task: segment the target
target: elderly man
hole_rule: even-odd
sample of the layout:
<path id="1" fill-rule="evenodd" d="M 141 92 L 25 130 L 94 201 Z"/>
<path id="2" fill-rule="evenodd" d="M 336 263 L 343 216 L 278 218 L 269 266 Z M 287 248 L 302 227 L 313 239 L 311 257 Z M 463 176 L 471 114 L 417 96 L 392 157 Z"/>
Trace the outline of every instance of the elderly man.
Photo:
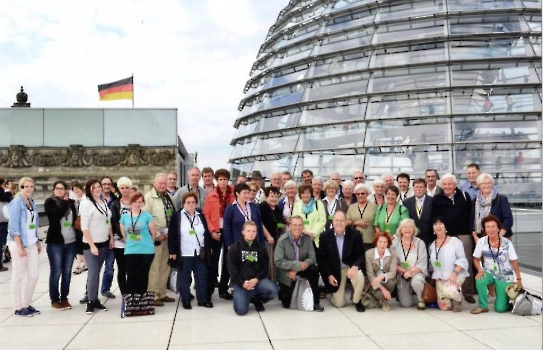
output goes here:
<path id="1" fill-rule="evenodd" d="M 437 185 L 437 180 L 439 180 L 439 175 L 436 169 L 429 169 L 425 171 L 425 175 L 427 186 L 427 190 L 426 192 L 428 196 L 432 196 L 432 197 L 438 194 L 442 191 L 441 187 Z"/>
<path id="2" fill-rule="evenodd" d="M 414 221 L 416 226 L 420 232 L 417 237 L 424 241 L 427 248 L 429 247 L 434 238 L 432 220 L 432 197 L 426 194 L 427 187 L 426 180 L 419 178 L 414 180 L 413 184 L 414 196 L 403 201 L 403 205 L 407 208 L 410 216 Z"/>
<path id="3" fill-rule="evenodd" d="M 308 185 L 312 185 L 313 176 L 313 172 L 311 170 L 307 169 L 306 169 L 302 171 L 302 183 Z"/>
<path id="4" fill-rule="evenodd" d="M 264 183 L 264 179 L 261 172 L 257 170 L 256 170 L 251 173 L 251 175 L 249 178 L 250 182 L 256 184 L 259 188 L 259 189 L 255 196 L 254 200 L 256 204 L 262 203 L 262 202 L 266 201 L 266 197 L 264 193 L 263 185 Z"/>
<path id="5" fill-rule="evenodd" d="M 194 168 L 189 169 L 187 173 L 189 182 L 188 184 L 178 189 L 173 198 L 174 203 L 177 208 L 182 208 L 182 198 L 185 193 L 189 192 L 193 192 L 197 197 L 197 208 L 203 211 L 205 200 L 207 193 L 203 188 L 199 186 L 200 174 L 200 170 L 196 167 L 192 167 Z"/>
<path id="6" fill-rule="evenodd" d="M 318 286 L 319 274 L 317 266 L 316 255 L 314 247 L 311 238 L 303 233 L 304 226 L 302 217 L 296 215 L 291 218 L 290 226 L 290 230 L 279 238 L 274 253 L 274 264 L 277 269 L 277 278 L 279 282 L 279 297 L 284 308 L 290 307 L 293 290 L 296 284 L 296 275 L 308 280 L 313 293 L 314 306 L 313 310 L 319 312 L 325 310 L 320 304 Z"/>
<path id="7" fill-rule="evenodd" d="M 471 199 L 475 200 L 479 192 L 479 188 L 477 186 L 477 177 L 481 174 L 479 165 L 473 163 L 468 165 L 466 170 L 467 180 L 462 186 L 462 190 L 469 194 Z"/>
<path id="8" fill-rule="evenodd" d="M 323 280 L 328 291 L 333 292 L 331 302 L 334 306 L 339 308 L 345 306 L 345 290 L 347 278 L 351 281 L 353 287 L 352 300 L 358 312 L 364 312 L 365 308 L 361 301 L 364 284 L 365 259 L 363 243 L 358 231 L 346 226 L 346 216 L 344 212 L 340 211 L 336 211 L 333 217 L 333 227 L 321 234 L 319 242 L 319 266 Z"/>
<path id="9" fill-rule="evenodd" d="M 365 183 L 366 178 L 362 172 L 361 171 L 357 171 L 353 174 L 352 179 L 352 183 L 353 181 L 355 188 L 357 184 L 364 183 Z"/>
<path id="10" fill-rule="evenodd" d="M 413 190 L 409 187 L 410 181 L 410 177 L 408 174 L 404 173 L 400 173 L 397 177 L 396 182 L 397 180 L 398 187 L 400 192 L 398 197 L 397 198 L 398 203 L 401 204 L 408 198 L 412 197 L 414 195 Z"/>
<path id="11" fill-rule="evenodd" d="M 449 173 L 442 177 L 441 182 L 443 191 L 434 197 L 432 203 L 432 218 L 440 217 L 446 228 L 448 235 L 456 237 L 462 241 L 465 253 L 468 257 L 473 255 L 474 245 L 473 239 L 471 235 L 470 228 L 471 205 L 472 201 L 469 195 L 457 187 L 457 181 L 455 176 Z M 468 259 L 468 272 L 471 274 L 466 279 L 462 286 L 463 294 L 467 303 L 475 303 L 474 295 L 476 294 L 475 285 L 472 269 L 472 259 Z"/>
<path id="12" fill-rule="evenodd" d="M 389 187 L 394 185 L 394 177 L 392 174 L 388 173 L 382 175 L 381 178 L 384 182 L 385 183 L 385 187 Z"/>
<path id="13" fill-rule="evenodd" d="M 149 273 L 149 283 L 148 290 L 155 293 L 155 306 L 164 306 L 164 302 L 174 302 L 175 299 L 167 296 L 166 291 L 167 282 L 170 270 L 168 263 L 169 254 L 167 241 L 168 233 L 168 227 L 170 219 L 176 210 L 173 199 L 167 190 L 167 175 L 164 173 L 157 173 L 153 184 L 153 188 L 145 196 L 145 205 L 143 209 L 151 214 L 155 223 L 158 235 L 155 241 L 155 255 Z"/>

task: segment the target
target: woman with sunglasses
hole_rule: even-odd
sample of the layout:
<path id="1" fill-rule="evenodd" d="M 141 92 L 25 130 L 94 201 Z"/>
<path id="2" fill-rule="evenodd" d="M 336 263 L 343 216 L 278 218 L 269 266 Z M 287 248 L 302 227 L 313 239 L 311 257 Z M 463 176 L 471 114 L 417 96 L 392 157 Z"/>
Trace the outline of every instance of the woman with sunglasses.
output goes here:
<path id="1" fill-rule="evenodd" d="M 369 201 L 368 198 L 370 193 L 368 185 L 363 184 L 357 184 L 354 192 L 358 202 L 350 205 L 347 212 L 347 224 L 352 226 L 359 231 L 362 237 L 365 251 L 372 249 L 374 247 L 373 242 L 375 234 L 375 228 L 373 225 L 377 208 L 376 204 Z"/>

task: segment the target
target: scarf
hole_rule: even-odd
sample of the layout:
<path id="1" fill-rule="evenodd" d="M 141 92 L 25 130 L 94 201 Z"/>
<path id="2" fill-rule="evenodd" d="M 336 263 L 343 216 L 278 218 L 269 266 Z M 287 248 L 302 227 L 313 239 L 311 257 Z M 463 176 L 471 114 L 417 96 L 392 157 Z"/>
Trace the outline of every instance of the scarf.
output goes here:
<path id="1" fill-rule="evenodd" d="M 487 198 L 484 198 L 480 190 L 476 198 L 475 209 L 475 230 L 477 234 L 482 233 L 482 222 L 481 224 L 482 219 L 490 214 L 492 198 L 493 198 L 495 193 L 495 188 L 492 192 Z"/>
<path id="2" fill-rule="evenodd" d="M 50 199 L 54 200 L 55 203 L 59 209 L 63 200 L 63 198 L 57 197 L 53 195 L 51 195 Z M 66 211 L 65 216 L 69 216 L 68 215 L 71 209 L 69 206 L 67 213 Z"/>
<path id="3" fill-rule="evenodd" d="M 227 201 L 229 197 L 230 199 L 231 194 L 230 193 L 230 188 L 228 185 L 224 195 L 224 197 L 222 194 L 220 189 L 218 185 L 217 184 L 216 188 L 219 199 L 220 218 L 224 218 L 224 213 L 226 208 L 228 204 Z"/>
<path id="4" fill-rule="evenodd" d="M 302 213 L 306 215 L 306 216 L 312 213 L 315 207 L 315 203 L 316 204 L 314 197 L 313 199 L 312 197 L 307 205 L 302 201 Z"/>

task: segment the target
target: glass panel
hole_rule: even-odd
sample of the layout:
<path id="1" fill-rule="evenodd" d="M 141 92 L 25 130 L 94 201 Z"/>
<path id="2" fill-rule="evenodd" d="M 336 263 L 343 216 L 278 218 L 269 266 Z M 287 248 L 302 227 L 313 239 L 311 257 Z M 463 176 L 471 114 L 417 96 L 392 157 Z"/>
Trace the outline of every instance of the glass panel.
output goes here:
<path id="1" fill-rule="evenodd" d="M 448 7 L 449 11 L 455 11 L 478 10 L 503 9 L 515 9 L 519 6 L 517 5 L 514 0 L 448 0 Z"/>
<path id="2" fill-rule="evenodd" d="M 278 46 L 274 47 L 276 49 L 286 46 L 291 45 L 302 40 L 310 37 L 315 35 L 317 30 L 321 27 L 319 23 L 316 25 L 311 25 L 303 27 L 292 32 L 288 34 L 286 38 L 280 41 Z"/>
<path id="3" fill-rule="evenodd" d="M 336 17 L 326 22 L 325 26 L 323 29 L 322 33 L 328 33 L 342 29 L 347 29 L 351 27 L 358 26 L 374 22 L 375 14 L 377 13 L 377 9 L 372 9 L 354 13 L 349 13 L 339 17 Z"/>
<path id="4" fill-rule="evenodd" d="M 73 144 L 79 144 L 85 146 L 104 146 L 104 130 L 112 130 L 116 135 L 119 140 L 124 140 L 132 131 L 125 132 L 127 125 L 123 124 L 120 129 L 115 120 L 109 120 L 105 122 L 106 127 L 104 127 L 104 110 L 97 110 L 57 109 L 44 109 L 45 131 L 44 147 L 63 147 Z M 135 136 L 140 137 L 147 135 L 147 132 L 142 132 L 140 129 Z M 144 130 L 149 128 L 146 121 Z M 70 130 L 79 130 L 79 132 L 70 132 Z M 129 143 L 124 143 L 118 146 L 125 146 Z M 109 113 L 119 110 L 110 110 Z M 175 134 L 175 140 L 177 140 L 177 134 Z M 118 131 L 123 129 L 123 133 Z M 176 146 L 176 141 L 172 144 Z M 129 142 L 132 143 L 141 143 L 139 142 Z M 175 129 L 175 123 L 173 127 Z"/>
<path id="5" fill-rule="evenodd" d="M 300 119 L 299 126 L 308 125 L 330 124 L 340 122 L 359 120 L 363 120 L 365 114 L 367 102 L 364 99 L 364 103 L 358 103 L 345 106 L 340 106 L 333 108 L 329 108 L 313 110 L 304 110 Z"/>
<path id="6" fill-rule="evenodd" d="M 529 27 L 531 32 L 541 32 L 542 30 L 542 19 L 541 15 L 528 15 L 528 14 L 524 16 L 524 17 Z M 541 2 L 540 5 L 541 7 Z"/>
<path id="7" fill-rule="evenodd" d="M 454 113 L 477 113 L 516 112 L 541 111 L 541 102 L 535 90 L 530 88 L 525 88 L 521 89 L 493 89 L 490 96 L 482 89 L 462 91 L 453 93 L 453 105 Z"/>
<path id="8" fill-rule="evenodd" d="M 250 155 L 255 145 L 256 141 L 257 140 L 252 140 L 247 143 L 243 144 L 239 143 L 235 145 L 231 155 L 230 158 L 231 159 L 246 157 Z"/>
<path id="9" fill-rule="evenodd" d="M 44 144 L 44 121 L 43 117 L 44 109 L 16 108 L 0 109 L 0 147 L 8 147 L 11 145 L 23 145 L 27 147 L 42 147 Z M 61 128 L 66 132 L 69 128 L 70 124 Z"/>
<path id="10" fill-rule="evenodd" d="M 534 68 L 530 68 L 531 63 L 525 62 L 498 62 L 496 63 L 481 63 L 477 64 L 471 63 L 452 65 L 452 85 L 457 86 L 482 85 L 515 84 L 530 83 L 540 83 Z"/>
<path id="11" fill-rule="evenodd" d="M 533 56 L 533 54 L 526 42 L 526 38 L 494 38 L 490 39 L 486 39 L 476 40 L 472 39 L 468 40 L 450 41 L 451 48 L 450 50 L 451 60 L 455 60 L 490 57 L 500 57 Z"/>
<path id="12" fill-rule="evenodd" d="M 398 118 L 413 116 L 425 116 L 449 114 L 449 100 L 446 92 L 440 92 L 438 93 L 432 93 L 405 95 L 395 95 L 377 96 L 370 98 L 370 103 L 367 114 L 366 119 L 375 119 Z"/>
<path id="13" fill-rule="evenodd" d="M 264 97 L 265 96 L 259 96 L 255 98 L 256 99 L 246 101 L 241 112 L 241 113 L 240 117 L 244 117 L 248 115 L 252 114 L 258 111 L 258 110 L 261 106 L 261 102 Z"/>
<path id="14" fill-rule="evenodd" d="M 322 5 L 315 8 L 315 7 L 310 8 L 309 11 L 296 13 L 296 15 L 292 17 L 286 22 L 282 24 L 277 28 L 275 28 L 274 33 L 276 33 L 285 29 L 293 27 L 306 20 L 317 16 L 321 14 L 327 9 L 326 5 Z"/>
<path id="15" fill-rule="evenodd" d="M 446 59 L 445 42 L 433 42 L 431 43 L 422 43 L 405 46 L 384 48 L 384 49 L 376 49 L 371 63 L 371 67 L 379 67 L 401 65 L 413 64 L 427 62 L 434 62 L 445 61 Z"/>
<path id="16" fill-rule="evenodd" d="M 307 89 L 303 101 L 314 101 L 331 98 L 363 94 L 365 93 L 368 82 L 369 74 L 356 74 L 354 75 L 349 75 L 320 80 L 313 82 L 313 86 Z"/>
<path id="17" fill-rule="evenodd" d="M 372 74 L 372 78 L 368 87 L 368 93 L 385 92 L 390 92 L 398 90 L 409 90 L 447 86 L 448 74 L 447 67 L 431 66 L 432 67 L 416 68 L 408 68 L 392 70 L 382 70 L 376 71 Z"/>
<path id="18" fill-rule="evenodd" d="M 232 164 L 231 173 L 231 180 L 235 181 L 239 175 L 243 174 L 248 175 L 250 175 L 252 171 L 253 165 L 254 163 L 250 162 L 248 163 L 236 163 Z"/>
<path id="19" fill-rule="evenodd" d="M 541 0 L 522 0 L 522 4 L 527 8 L 532 8 L 541 9 L 541 4 L 542 6 Z"/>
<path id="20" fill-rule="evenodd" d="M 501 15 L 469 16 L 453 17 L 449 18 L 451 34 L 455 35 L 460 34 L 472 34 L 495 33 L 524 32 L 529 30 L 523 18 L 520 16 L 512 14 L 503 14 Z"/>
<path id="21" fill-rule="evenodd" d="M 338 51 L 346 50 L 369 45 L 374 31 L 374 27 L 370 27 L 354 31 L 343 33 L 339 35 L 330 36 L 323 39 L 321 46 L 316 46 L 314 56 L 333 52 Z"/>
<path id="22" fill-rule="evenodd" d="M 253 169 L 261 171 L 264 177 L 269 177 L 273 171 L 277 171 L 281 172 L 286 171 L 293 172 L 296 161 L 298 157 L 297 155 L 288 155 L 284 158 L 273 160 L 269 160 L 255 161 Z"/>
<path id="23" fill-rule="evenodd" d="M 300 101 L 303 96 L 305 90 L 304 88 L 305 84 L 296 84 L 298 85 L 293 85 L 273 91 L 272 95 L 267 94 L 262 103 L 259 109 L 259 111 L 278 107 L 287 105 L 294 104 Z"/>
<path id="24" fill-rule="evenodd" d="M 261 118 L 255 131 L 256 132 L 275 131 L 292 128 L 297 126 L 301 113 L 293 113 L 289 114 L 275 117 Z"/>
<path id="25" fill-rule="evenodd" d="M 420 17 L 427 15 L 431 15 L 440 13 L 444 12 L 443 7 L 443 0 L 434 0 L 436 1 L 409 2 L 397 5 L 386 6 L 386 3 L 379 6 L 381 6 L 379 14 L 379 21 L 385 21 L 403 18 L 411 17 L 415 18 Z"/>
<path id="26" fill-rule="evenodd" d="M 122 109 L 107 110 L 104 111 L 104 125 L 105 123 L 104 142 L 104 146 L 125 146 L 129 144 L 139 144 L 142 146 L 177 146 L 177 110 L 167 109 L 158 110 Z"/>
<path id="27" fill-rule="evenodd" d="M 451 171 L 452 158 L 449 146 L 439 145 L 441 146 L 427 145 L 429 146 L 403 147 L 378 147 L 368 149 L 366 154 L 365 173 L 367 175 L 374 174 L 379 176 L 385 173 L 391 173 L 396 174 L 402 172 L 411 173 L 423 173 L 427 169 L 434 169 L 443 174 Z"/>
<path id="28" fill-rule="evenodd" d="M 251 155 L 258 155 L 280 153 L 288 153 L 293 152 L 299 137 L 298 133 L 293 135 L 291 135 L 266 139 L 259 138 L 253 151 Z"/>
<path id="29" fill-rule="evenodd" d="M 305 75 L 306 75 L 309 64 L 301 66 L 297 67 L 296 66 L 297 70 L 290 69 L 287 71 L 283 71 L 262 77 L 261 79 L 253 83 L 251 87 L 247 92 L 248 96 L 252 95 L 262 90 L 298 81 L 304 79 Z"/>
<path id="30" fill-rule="evenodd" d="M 299 47 L 294 48 L 286 52 L 279 53 L 268 68 L 272 68 L 287 64 L 295 61 L 300 60 L 309 56 L 314 46 L 313 42 Z"/>
<path id="31" fill-rule="evenodd" d="M 294 175 L 297 179 L 301 179 L 301 172 L 306 169 L 308 169 L 321 176 L 328 178 L 333 171 L 338 172 L 343 179 L 350 179 L 353 173 L 362 169 L 364 161 L 364 155 L 338 155 L 324 154 L 322 155 L 305 155 L 298 158 Z"/>
<path id="32" fill-rule="evenodd" d="M 233 138 L 234 139 L 235 139 L 246 136 L 253 133 L 258 123 L 259 122 L 252 122 L 254 123 L 243 125 L 245 124 L 240 124 Z"/>
<path id="33" fill-rule="evenodd" d="M 454 125 L 454 138 L 455 142 L 501 141 L 509 141 L 513 142 L 541 140 L 541 118 L 536 116 L 512 115 L 485 115 L 482 116 L 455 118 Z"/>
<path id="34" fill-rule="evenodd" d="M 414 144 L 425 144 L 430 143 L 434 144 L 448 142 L 451 140 L 450 131 L 451 127 L 448 119 L 441 118 L 430 118 L 426 119 L 418 119 L 378 122 L 370 122 L 366 134 L 366 147 L 377 146 L 405 145 Z"/>
<path id="35" fill-rule="evenodd" d="M 344 124 L 308 129 L 301 137 L 296 149 L 297 151 L 312 150 L 328 150 L 344 148 L 359 148 L 363 147 L 364 136 L 366 127 L 365 123 L 347 123 Z"/>
<path id="36" fill-rule="evenodd" d="M 346 73 L 350 71 L 359 70 L 367 68 L 371 52 L 372 51 L 366 51 L 353 54 L 336 56 L 322 60 L 318 60 L 309 73 L 307 78 Z"/>
<path id="37" fill-rule="evenodd" d="M 482 169 L 487 172 L 499 170 L 504 173 L 510 173 L 517 174 L 518 180 L 528 172 L 532 171 L 541 173 L 541 161 L 540 146 L 536 143 L 514 142 L 516 143 L 496 144 L 487 144 L 481 145 L 475 144 L 455 145 L 455 157 L 456 169 L 466 169 L 467 165 L 472 163 L 479 164 Z"/>
<path id="38" fill-rule="evenodd" d="M 542 50 L 541 44 L 542 38 L 540 37 L 531 37 L 530 36 L 529 41 L 531 44 L 536 56 L 541 56 Z"/>
<path id="39" fill-rule="evenodd" d="M 334 4 L 333 8 L 333 12 L 341 10 L 345 10 L 350 8 L 359 6 L 370 3 L 375 3 L 375 0 L 339 0 Z"/>
<path id="40" fill-rule="evenodd" d="M 373 44 L 420 39 L 447 35 L 446 30 L 445 21 L 442 19 L 436 19 L 428 21 L 416 21 L 380 26 L 374 38 Z"/>

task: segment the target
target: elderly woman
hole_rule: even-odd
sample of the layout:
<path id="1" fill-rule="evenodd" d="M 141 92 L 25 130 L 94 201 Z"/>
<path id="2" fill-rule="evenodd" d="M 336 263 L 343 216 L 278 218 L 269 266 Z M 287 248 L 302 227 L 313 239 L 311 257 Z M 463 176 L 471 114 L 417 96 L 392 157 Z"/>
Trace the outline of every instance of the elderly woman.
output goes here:
<path id="1" fill-rule="evenodd" d="M 408 218 L 401 221 L 396 233 L 396 237 L 392 245 L 392 247 L 397 254 L 398 263 L 397 272 L 398 277 L 397 281 L 399 302 L 402 307 L 410 307 L 414 304 L 411 294 L 411 288 L 415 291 L 418 301 L 417 310 L 425 310 L 425 304 L 422 298 L 422 294 L 425 282 L 425 278 L 428 274 L 428 260 L 425 242 L 415 237 L 419 231 L 415 225 L 414 220 Z"/>
<path id="2" fill-rule="evenodd" d="M 462 242 L 456 237 L 448 236 L 445 225 L 440 217 L 433 218 L 433 229 L 435 237 L 435 241 L 429 246 L 430 264 L 430 269 L 433 270 L 432 277 L 436 282 L 436 288 L 438 305 L 441 310 L 452 310 L 454 312 L 460 312 L 462 308 L 461 306 L 462 296 L 460 290 L 465 278 L 469 276 L 467 259 L 466 259 Z M 454 299 L 444 296 L 444 286 L 449 288 L 453 287 L 457 291 L 457 295 Z"/>
<path id="3" fill-rule="evenodd" d="M 308 185 L 301 185 L 299 188 L 299 194 L 300 200 L 295 203 L 293 215 L 298 215 L 303 218 L 304 230 L 303 232 L 311 237 L 318 249 L 319 236 L 324 230 L 326 222 L 326 216 L 323 202 L 312 197 L 312 187 Z"/>
<path id="4" fill-rule="evenodd" d="M 278 203 L 278 207 L 282 214 L 284 220 L 286 224 L 290 225 L 290 218 L 293 214 L 293 210 L 295 202 L 296 202 L 297 188 L 296 182 L 292 180 L 287 180 L 283 186 L 285 194 L 285 198 L 281 199 Z"/>
<path id="5" fill-rule="evenodd" d="M 374 193 L 370 196 L 369 197 L 369 201 L 373 202 L 379 206 L 385 203 L 385 191 L 386 187 L 384 182 L 383 180 L 378 178 L 374 180 L 373 185 L 374 189 Z"/>
<path id="6" fill-rule="evenodd" d="M 391 294 L 396 284 L 397 256 L 394 250 L 390 248 L 392 241 L 391 236 L 386 233 L 382 232 L 375 235 L 374 242 L 375 248 L 369 250 L 365 253 L 366 265 L 366 274 L 371 286 L 369 290 L 380 303 L 384 312 L 390 310 L 388 302 L 391 298 Z"/>
<path id="7" fill-rule="evenodd" d="M 501 224 L 499 219 L 491 214 L 482 219 L 483 237 L 479 239 L 473 253 L 473 265 L 477 272 L 475 278 L 479 305 L 470 312 L 473 314 L 478 314 L 488 312 L 488 302 L 487 287 L 491 285 L 495 285 L 496 293 L 496 299 L 494 305 L 495 311 L 502 313 L 508 311 L 509 299 L 505 289 L 516 280 L 518 285 L 522 288 L 522 280 L 518 263 L 518 257 L 511 241 L 504 237 L 500 237 Z M 484 257 L 483 264 L 481 267 L 481 257 Z"/>
<path id="8" fill-rule="evenodd" d="M 252 203 L 256 203 L 255 197 L 256 199 L 256 195 L 260 190 L 260 186 L 259 186 L 255 183 L 251 182 L 253 183 L 249 183 L 249 188 L 248 201 Z"/>
<path id="9" fill-rule="evenodd" d="M 49 260 L 51 270 L 49 280 L 49 292 L 52 308 L 56 310 L 67 310 L 72 308 L 68 301 L 68 297 L 71 279 L 71 270 L 75 255 L 76 249 L 76 233 L 73 227 L 73 223 L 77 217 L 77 212 L 75 206 L 75 202 L 69 198 L 69 194 L 67 186 L 64 181 L 56 181 L 53 186 L 53 193 L 51 197 L 46 199 L 44 203 L 44 209 L 49 221 L 46 240 L 47 245 L 46 249 Z M 61 282 L 59 293 L 59 281 Z"/>
<path id="10" fill-rule="evenodd" d="M 214 307 L 209 297 L 207 285 L 208 281 L 208 268 L 206 263 L 211 237 L 205 217 L 196 210 L 198 198 L 194 192 L 186 192 L 181 199 L 183 209 L 179 211 L 173 216 L 169 226 L 169 232 L 173 232 L 168 236 L 168 246 L 170 255 L 173 260 L 177 262 L 180 273 L 178 281 L 178 286 L 181 296 L 182 305 L 184 309 L 191 309 L 190 296 L 191 273 L 194 274 L 198 306 L 209 308 Z"/>
<path id="11" fill-rule="evenodd" d="M 265 237 L 272 237 L 268 241 L 270 262 L 269 273 L 270 278 L 272 281 L 276 281 L 274 270 L 274 252 L 276 243 L 281 235 L 285 230 L 285 220 L 283 219 L 283 215 L 278 205 L 280 191 L 278 187 L 270 186 L 265 188 L 266 200 L 258 205 Z"/>
<path id="12" fill-rule="evenodd" d="M 355 187 L 353 182 L 349 180 L 347 180 L 342 183 L 342 191 L 340 195 L 340 198 L 342 198 L 348 206 L 349 206 L 357 201 L 354 195 L 354 187 Z"/>
<path id="13" fill-rule="evenodd" d="M 311 184 L 312 190 L 312 195 L 315 199 L 316 200 L 320 200 L 324 199 L 325 195 L 324 190 L 323 192 L 324 181 L 322 177 L 318 176 L 317 176 L 312 179 L 312 186 Z"/>
<path id="14" fill-rule="evenodd" d="M 357 203 L 350 205 L 347 211 L 347 224 L 353 227 L 359 231 L 362 237 L 365 251 L 367 251 L 373 248 L 373 242 L 375 234 L 375 228 L 373 225 L 377 208 L 377 205 L 369 201 L 368 202 L 369 193 L 369 189 L 367 185 L 363 184 L 358 184 L 355 188 L 355 195 L 357 199 Z"/>
<path id="15" fill-rule="evenodd" d="M 348 206 L 346 202 L 342 199 L 336 197 L 339 187 L 337 183 L 332 180 L 327 180 L 324 185 L 324 191 L 326 195 L 323 202 L 325 208 L 326 218 L 325 230 L 332 228 L 332 224 L 333 216 L 336 211 L 342 211 L 346 213 Z"/>
<path id="16" fill-rule="evenodd" d="M 374 222 L 375 232 L 385 232 L 393 236 L 396 233 L 400 223 L 403 220 L 409 218 L 409 213 L 407 208 L 396 202 L 399 195 L 399 189 L 395 186 L 391 186 L 386 189 L 386 202 L 378 207 Z"/>
<path id="17" fill-rule="evenodd" d="M 477 185 L 480 190 L 472 204 L 470 225 L 473 238 L 476 243 L 481 236 L 483 231 L 481 222 L 483 218 L 491 214 L 499 219 L 501 228 L 499 233 L 501 237 L 505 237 L 510 238 L 513 234 L 511 229 L 513 224 L 513 217 L 510 205 L 506 196 L 498 193 L 494 187 L 494 181 L 492 176 L 486 172 L 477 176 Z"/>

